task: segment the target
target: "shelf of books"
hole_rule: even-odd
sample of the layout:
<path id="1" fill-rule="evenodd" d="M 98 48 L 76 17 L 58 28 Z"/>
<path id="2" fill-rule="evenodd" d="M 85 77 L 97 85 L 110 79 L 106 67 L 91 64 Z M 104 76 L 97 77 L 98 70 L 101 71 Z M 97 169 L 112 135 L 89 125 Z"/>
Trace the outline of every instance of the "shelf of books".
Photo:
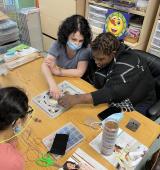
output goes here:
<path id="1" fill-rule="evenodd" d="M 144 50 L 146 50 L 147 44 L 151 31 L 156 13 L 158 1 L 151 2 L 151 0 L 143 2 L 140 3 L 141 0 L 135 1 L 137 0 L 128 1 L 114 0 L 86 0 L 86 15 L 85 15 L 89 22 L 93 32 L 93 39 L 99 34 L 103 32 L 108 32 L 108 31 L 112 33 L 126 44 L 133 48 Z"/>
<path id="2" fill-rule="evenodd" d="M 149 41 L 147 48 L 147 51 L 157 56 L 158 57 L 160 57 L 160 5 L 159 7 L 155 21 L 152 31 Z"/>
<path id="3" fill-rule="evenodd" d="M 24 44 L 20 44 L 10 49 L 8 49 L 6 53 L 0 55 L 0 59 L 3 59 L 7 68 L 10 70 L 14 69 L 22 65 L 32 61 L 40 57 L 39 52 L 38 50 L 34 48 Z"/>
<path id="4" fill-rule="evenodd" d="M 134 7 L 127 9 L 126 7 L 122 7 L 117 5 L 115 5 L 110 1 L 109 3 L 105 3 L 105 0 L 104 2 L 96 3 L 95 1 L 91 0 L 89 0 L 89 3 L 94 5 L 98 5 L 103 7 L 110 8 L 126 12 L 142 16 L 145 16 L 146 10 L 145 9 L 141 11 L 142 10 L 138 10 L 138 8 Z"/>

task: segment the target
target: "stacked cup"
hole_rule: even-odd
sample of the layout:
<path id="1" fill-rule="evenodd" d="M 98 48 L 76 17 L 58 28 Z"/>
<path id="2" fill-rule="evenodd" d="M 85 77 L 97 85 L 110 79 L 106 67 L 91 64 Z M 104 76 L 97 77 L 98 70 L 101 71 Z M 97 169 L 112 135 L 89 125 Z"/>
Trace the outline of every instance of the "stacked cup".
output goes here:
<path id="1" fill-rule="evenodd" d="M 113 152 L 114 148 L 117 135 L 119 126 L 118 127 L 118 122 L 117 122 L 114 120 L 107 120 L 104 124 L 102 137 L 101 146 L 101 153 L 107 156 L 111 155 Z"/>

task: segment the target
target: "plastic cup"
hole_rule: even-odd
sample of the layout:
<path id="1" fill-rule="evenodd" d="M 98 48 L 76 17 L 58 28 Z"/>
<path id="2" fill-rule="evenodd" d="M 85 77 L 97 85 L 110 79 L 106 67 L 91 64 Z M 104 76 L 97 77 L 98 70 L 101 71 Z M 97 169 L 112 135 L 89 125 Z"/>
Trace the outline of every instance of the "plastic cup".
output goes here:
<path id="1" fill-rule="evenodd" d="M 103 128 L 103 130 L 101 144 L 101 153 L 107 156 L 111 155 L 113 152 L 116 139 L 119 127 L 118 124 L 119 123 L 114 120 L 108 120 L 104 123 Z"/>

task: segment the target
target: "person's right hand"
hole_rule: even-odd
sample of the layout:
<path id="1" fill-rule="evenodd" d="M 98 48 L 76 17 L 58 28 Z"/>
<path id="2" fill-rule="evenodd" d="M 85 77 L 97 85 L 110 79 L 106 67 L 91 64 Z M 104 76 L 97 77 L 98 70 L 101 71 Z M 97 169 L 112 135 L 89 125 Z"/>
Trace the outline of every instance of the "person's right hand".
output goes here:
<path id="1" fill-rule="evenodd" d="M 66 108 L 69 108 L 79 103 L 79 100 L 78 95 L 70 95 L 66 94 L 68 95 L 61 96 L 58 101 L 58 104 Z"/>
<path id="2" fill-rule="evenodd" d="M 62 96 L 62 92 L 57 88 L 59 87 L 50 87 L 49 90 L 51 96 L 56 100 L 57 100 Z"/>

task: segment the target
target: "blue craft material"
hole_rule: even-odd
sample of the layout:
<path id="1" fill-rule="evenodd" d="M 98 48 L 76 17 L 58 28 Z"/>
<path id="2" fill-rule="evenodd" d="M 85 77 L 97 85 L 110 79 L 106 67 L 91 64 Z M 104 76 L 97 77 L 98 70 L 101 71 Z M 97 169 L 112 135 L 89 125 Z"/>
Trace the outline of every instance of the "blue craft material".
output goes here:
<path id="1" fill-rule="evenodd" d="M 111 115 L 102 121 L 103 124 L 105 121 L 106 121 L 111 119 L 117 121 L 117 122 L 121 121 L 124 116 L 125 115 L 121 112 L 119 113 L 115 113 Z"/>
<path id="2" fill-rule="evenodd" d="M 15 55 L 15 51 L 7 51 L 7 53 L 5 55 L 9 57 L 13 55 Z"/>

